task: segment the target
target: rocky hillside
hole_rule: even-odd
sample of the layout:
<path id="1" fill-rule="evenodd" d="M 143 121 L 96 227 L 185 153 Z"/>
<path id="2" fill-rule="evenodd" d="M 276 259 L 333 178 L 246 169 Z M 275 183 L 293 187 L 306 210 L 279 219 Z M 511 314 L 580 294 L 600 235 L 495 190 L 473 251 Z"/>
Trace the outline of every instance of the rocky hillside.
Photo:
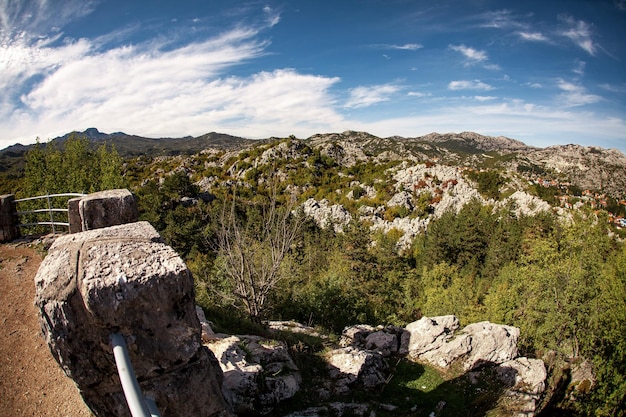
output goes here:
<path id="1" fill-rule="evenodd" d="M 534 148 L 511 138 L 486 136 L 472 132 L 450 133 L 432 133 L 418 137 L 406 138 L 398 136 L 383 138 L 364 132 L 348 131 L 341 133 L 316 134 L 299 142 L 330 157 L 339 165 L 349 167 L 359 162 L 372 162 L 399 161 L 420 162 L 431 161 L 443 164 L 477 168 L 497 168 L 501 170 L 532 174 L 543 179 L 571 182 L 581 188 L 607 194 L 620 199 L 626 197 L 626 156 L 618 150 L 574 145 L 556 146 L 545 148 Z M 214 132 L 196 137 L 168 138 L 153 139 L 117 132 L 108 134 L 91 127 L 83 132 L 73 132 L 51 140 L 51 143 L 61 144 L 73 133 L 89 138 L 96 146 L 102 143 L 112 144 L 122 156 L 129 157 L 144 155 L 151 157 L 160 156 L 191 155 L 210 149 L 225 151 L 241 150 L 244 146 L 251 149 L 277 141 L 275 137 L 265 140 L 252 140 Z M 18 176 L 23 167 L 24 156 L 33 145 L 25 146 L 18 144 L 0 151 L 0 175 Z"/>

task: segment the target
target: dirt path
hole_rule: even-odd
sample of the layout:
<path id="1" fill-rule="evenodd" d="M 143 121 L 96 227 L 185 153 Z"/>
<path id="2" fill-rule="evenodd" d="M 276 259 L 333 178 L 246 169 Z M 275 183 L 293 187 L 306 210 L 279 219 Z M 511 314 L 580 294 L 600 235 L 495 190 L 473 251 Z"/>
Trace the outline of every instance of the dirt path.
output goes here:
<path id="1" fill-rule="evenodd" d="M 34 279 L 42 258 L 36 250 L 25 244 L 1 244 L 0 249 L 0 417 L 33 416 L 78 417 L 91 417 L 92 414 L 82 400 L 74 383 L 63 372 L 52 356 L 43 338 L 39 325 L 36 309 L 33 304 L 35 294 Z"/>

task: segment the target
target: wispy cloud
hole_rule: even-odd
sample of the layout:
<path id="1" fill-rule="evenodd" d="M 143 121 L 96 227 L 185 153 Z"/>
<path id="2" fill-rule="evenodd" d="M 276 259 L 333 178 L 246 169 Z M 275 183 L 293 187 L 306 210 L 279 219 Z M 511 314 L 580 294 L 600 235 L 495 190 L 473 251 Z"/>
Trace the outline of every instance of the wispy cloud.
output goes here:
<path id="1" fill-rule="evenodd" d="M 409 44 L 399 45 L 390 45 L 386 46 L 390 49 L 403 50 L 417 51 L 416 50 L 423 48 L 423 45 L 415 43 L 407 43 Z"/>
<path id="2" fill-rule="evenodd" d="M 467 46 L 463 44 L 459 45 L 449 45 L 449 48 L 454 51 L 459 52 L 466 58 L 469 64 L 477 63 L 486 61 L 488 58 L 487 53 L 484 51 L 475 49 Z"/>
<path id="3" fill-rule="evenodd" d="M 621 118 L 600 116 L 590 112 L 576 111 L 572 109 L 561 110 L 543 106 L 521 100 L 505 100 L 500 102 L 478 103 L 474 105 L 455 106 L 446 104 L 444 108 L 437 108 L 432 111 L 425 111 L 421 115 L 357 123 L 355 129 L 368 131 L 382 137 L 394 135 L 409 137 L 419 136 L 432 132 L 451 132 L 474 131 L 489 135 L 501 135 L 521 140 L 530 145 L 543 147 L 558 144 L 572 143 L 578 137 L 590 136 L 597 138 L 599 134 L 608 146 L 623 148 L 623 133 L 626 129 L 626 120 Z"/>
<path id="4" fill-rule="evenodd" d="M 543 33 L 537 32 L 532 32 L 518 31 L 517 34 L 522 40 L 530 41 L 535 42 L 548 42 L 549 38 L 545 35 Z"/>
<path id="5" fill-rule="evenodd" d="M 570 16 L 559 16 L 560 20 L 564 22 L 568 27 L 567 29 L 561 31 L 561 35 L 565 36 L 574 42 L 578 46 L 594 57 L 598 48 L 592 37 L 592 31 L 589 24 L 581 20 L 577 20 Z"/>
<path id="6" fill-rule="evenodd" d="M 208 127 L 248 137 L 267 137 L 278 134 L 277 125 L 287 134 L 309 134 L 311 130 L 326 130 L 330 126 L 345 127 L 335 108 L 335 100 L 329 90 L 340 78 L 300 74 L 291 68 L 253 74 L 248 77 L 235 77 L 226 75 L 232 67 L 264 55 L 269 43 L 259 38 L 261 28 L 239 27 L 212 38 L 174 48 L 169 45 L 164 50 L 159 42 L 150 42 L 100 51 L 93 41 L 85 39 L 55 47 L 45 43 L 14 42 L 0 51 L 0 60 L 9 71 L 0 71 L 0 86 L 15 88 L 12 95 L 3 94 L 0 100 L 0 137 L 31 141 L 38 135 L 45 139 L 71 130 L 97 126 L 104 131 L 130 130 L 134 133 L 149 136 L 173 136 L 183 134 L 203 134 Z"/>
<path id="7" fill-rule="evenodd" d="M 480 102 L 482 102 L 495 100 L 499 97 L 491 96 L 486 96 L 476 95 L 478 96 L 474 96 L 474 99 Z"/>
<path id="8" fill-rule="evenodd" d="M 377 103 L 388 101 L 390 100 L 392 95 L 399 91 L 401 87 L 391 84 L 382 84 L 384 85 L 366 86 L 360 86 L 350 90 L 348 99 L 344 105 L 347 108 L 358 108 L 367 107 Z"/>
<path id="9" fill-rule="evenodd" d="M 465 65 L 469 66 L 477 64 L 481 64 L 484 68 L 492 70 L 498 70 L 501 68 L 496 64 L 490 63 L 488 62 L 489 58 L 485 50 L 478 50 L 467 46 L 462 44 L 460 45 L 449 45 L 449 49 L 462 54 L 466 58 Z"/>
<path id="10" fill-rule="evenodd" d="M 276 25 L 280 22 L 280 13 L 278 12 L 270 6 L 267 5 L 263 7 L 263 11 L 265 15 L 266 21 L 269 27 L 272 27 Z"/>
<path id="11" fill-rule="evenodd" d="M 405 44 L 374 44 L 369 46 L 369 47 L 377 49 L 391 50 L 412 51 L 416 51 L 425 47 L 421 44 L 417 43 L 407 43 Z"/>
<path id="12" fill-rule="evenodd" d="M 568 82 L 562 79 L 559 79 L 557 85 L 559 89 L 563 91 L 559 96 L 560 101 L 562 106 L 567 107 L 574 107 L 581 106 L 598 102 L 603 99 L 600 96 L 588 93 L 585 87 Z"/>
<path id="13" fill-rule="evenodd" d="M 621 85 L 617 85 L 605 83 L 599 85 L 599 87 L 607 91 L 614 93 L 622 94 L 626 93 L 626 83 L 625 83 Z"/>
<path id="14" fill-rule="evenodd" d="M 524 23 L 520 22 L 520 16 L 515 16 L 511 10 L 504 9 L 504 10 L 489 11 L 482 13 L 475 17 L 479 22 L 479 27 L 486 28 L 504 29 L 517 28 L 523 28 L 527 26 Z"/>
<path id="15" fill-rule="evenodd" d="M 448 85 L 448 90 L 481 90 L 486 91 L 495 89 L 494 87 L 479 80 L 457 80 L 451 81 Z"/>
<path id="16" fill-rule="evenodd" d="M 580 77 L 583 77 L 585 73 L 586 63 L 585 61 L 580 60 L 576 60 L 575 66 L 572 70 L 572 72 L 576 74 Z"/>

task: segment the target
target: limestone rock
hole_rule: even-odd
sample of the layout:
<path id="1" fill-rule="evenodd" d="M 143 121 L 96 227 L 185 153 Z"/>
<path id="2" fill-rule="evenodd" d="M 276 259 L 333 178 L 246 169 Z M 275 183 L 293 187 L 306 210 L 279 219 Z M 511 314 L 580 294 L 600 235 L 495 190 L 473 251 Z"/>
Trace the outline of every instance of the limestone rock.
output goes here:
<path id="1" fill-rule="evenodd" d="M 35 278 L 36 292 L 35 303 L 40 313 L 40 321 L 45 338 L 54 357 L 68 375 L 74 380 L 86 403 L 96 416 L 130 416 L 120 384 L 108 336 L 114 332 L 124 336 L 132 363 L 144 394 L 154 399 L 163 416 L 213 416 L 226 410 L 220 387 L 222 374 L 212 353 L 201 344 L 199 322 L 195 312 L 193 279 L 185 264 L 172 248 L 162 243 L 158 234 L 148 223 L 141 222 L 68 235 L 59 237 L 51 247 Z"/>
<path id="2" fill-rule="evenodd" d="M 321 334 L 313 327 L 304 325 L 300 323 L 293 321 L 268 321 L 263 323 L 271 330 L 289 332 L 299 334 L 304 334 L 309 335 L 314 337 L 327 338 L 327 336 Z"/>
<path id="3" fill-rule="evenodd" d="M 343 331 L 339 343 L 342 347 L 355 346 L 359 347 L 360 346 L 362 347 L 367 336 L 372 333 L 376 330 L 374 326 L 363 324 L 346 327 Z"/>
<path id="4" fill-rule="evenodd" d="M 324 199 L 319 202 L 312 198 L 310 198 L 303 203 L 303 210 L 306 215 L 312 217 L 318 225 L 319 227 L 324 228 L 333 225 L 335 232 L 342 232 L 344 226 L 345 226 L 352 221 L 352 217 L 348 211 L 341 205 L 329 205 L 328 200 Z"/>
<path id="5" fill-rule="evenodd" d="M 402 191 L 397 193 L 387 202 L 387 206 L 391 207 L 396 206 L 406 207 L 405 208 L 411 211 L 414 207 L 412 195 L 406 191 Z"/>
<path id="6" fill-rule="evenodd" d="M 330 372 L 330 377 L 335 381 L 335 392 L 339 394 L 343 394 L 347 393 L 350 387 L 358 386 L 367 389 L 371 389 L 383 385 L 386 379 L 386 375 L 388 368 L 382 355 L 377 352 L 360 350 L 354 347 L 347 347 L 345 348 L 335 349 L 327 354 L 327 359 Z"/>
<path id="7" fill-rule="evenodd" d="M 544 362 L 539 359 L 531 359 L 523 357 L 519 357 L 510 361 L 504 362 L 497 367 L 496 371 L 502 381 L 508 388 L 506 391 L 506 401 L 503 402 L 503 407 L 511 412 L 511 415 L 529 417 L 535 415 L 540 398 L 545 389 L 546 383 L 547 373 Z"/>
<path id="8" fill-rule="evenodd" d="M 238 413 L 263 412 L 268 412 L 281 401 L 292 397 L 299 389 L 302 378 L 297 367 L 289 355 L 286 347 L 283 343 L 264 339 L 258 336 L 223 336 L 210 340 L 207 345 L 217 358 L 224 375 L 223 392 L 225 398 L 229 405 Z"/>
<path id="9" fill-rule="evenodd" d="M 203 343 L 215 337 L 215 333 L 212 329 L 211 324 L 207 319 L 203 310 L 200 306 L 196 305 L 195 308 L 197 316 L 201 326 L 201 336 Z"/>
<path id="10" fill-rule="evenodd" d="M 384 326 L 375 327 L 368 325 L 362 324 L 348 327 L 343 331 L 339 343 L 342 347 L 352 346 L 371 351 L 375 351 L 386 357 L 388 357 L 399 352 L 401 338 L 405 329 L 393 326 Z"/>
<path id="11" fill-rule="evenodd" d="M 138 221 L 138 211 L 136 202 L 134 196 L 127 189 L 118 189 L 116 190 L 109 190 L 93 193 L 86 196 L 73 199 L 68 202 L 70 225 L 70 232 L 85 231 L 129 223 Z M 80 218 L 80 227 L 74 223 Z M 76 207 L 79 211 L 76 215 Z"/>
<path id="12" fill-rule="evenodd" d="M 452 315 L 428 318 L 430 317 L 423 317 L 419 320 L 408 324 L 405 328 L 406 333 L 403 335 L 400 354 L 408 354 L 411 358 L 416 358 L 429 351 L 434 350 L 440 347 L 446 342 L 451 339 L 453 332 L 458 329 L 460 325 L 458 319 Z"/>
<path id="13" fill-rule="evenodd" d="M 535 196 L 533 196 L 525 192 L 517 190 L 500 204 L 504 206 L 513 202 L 514 204 L 514 212 L 518 215 L 534 216 L 541 212 L 547 212 L 551 210 L 551 206 L 545 201 Z"/>
<path id="14" fill-rule="evenodd" d="M 461 360 L 465 370 L 471 370 L 486 364 L 499 364 L 518 357 L 517 343 L 519 336 L 519 329 L 515 327 L 484 322 L 470 324 L 457 333 L 455 333 L 459 326 L 458 319 L 454 316 L 442 316 L 430 318 L 425 317 L 406 326 L 401 352 L 407 352 L 410 358 L 423 360 L 440 367 L 446 368 L 456 361 Z"/>
<path id="15" fill-rule="evenodd" d="M 473 323 L 463 328 L 462 333 L 471 338 L 471 351 L 464 360 L 464 366 L 466 370 L 478 368 L 483 364 L 490 363 L 500 364 L 518 357 L 517 343 L 519 338 L 520 332 L 518 328 L 510 326 L 491 323 L 487 321 L 477 323 Z"/>

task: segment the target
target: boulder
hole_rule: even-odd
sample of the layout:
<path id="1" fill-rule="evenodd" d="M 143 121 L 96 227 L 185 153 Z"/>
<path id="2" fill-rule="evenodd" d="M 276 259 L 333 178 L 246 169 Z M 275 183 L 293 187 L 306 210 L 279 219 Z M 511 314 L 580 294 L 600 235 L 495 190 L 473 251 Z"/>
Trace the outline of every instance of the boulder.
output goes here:
<path id="1" fill-rule="evenodd" d="M 375 327 L 364 324 L 359 324 L 345 328 L 340 339 L 339 344 L 343 347 L 352 346 L 367 350 L 376 351 L 387 357 L 398 353 L 401 339 L 404 329 L 393 326 L 384 326 Z"/>
<path id="2" fill-rule="evenodd" d="M 388 367 L 382 355 L 378 352 L 360 350 L 354 347 L 348 347 L 344 348 L 336 349 L 327 354 L 327 360 L 331 378 L 335 384 L 335 392 L 338 394 L 346 394 L 350 388 L 357 387 L 368 389 L 372 389 L 383 385 L 386 381 L 386 376 L 388 372 Z"/>
<path id="3" fill-rule="evenodd" d="M 299 389 L 302 379 L 297 367 L 289 355 L 285 343 L 265 339 L 258 336 L 235 336 L 217 335 L 217 337 L 209 341 L 207 345 L 217 358 L 219 364 L 223 372 L 224 378 L 222 389 L 224 397 L 230 406 L 238 413 L 253 413 L 258 412 L 267 413 L 280 402 L 294 396 Z"/>
<path id="4" fill-rule="evenodd" d="M 390 333 L 381 330 L 370 334 L 366 337 L 365 342 L 365 349 L 368 350 L 380 352 L 385 358 L 393 354 L 398 352 L 399 343 L 398 342 L 398 337 L 396 334 Z"/>
<path id="5" fill-rule="evenodd" d="M 411 359 L 423 360 L 439 367 L 445 368 L 458 360 L 462 361 L 464 370 L 476 369 L 485 364 L 499 364 L 518 357 L 517 343 L 519 336 L 519 329 L 511 326 L 495 324 L 485 321 L 468 325 L 459 332 L 455 333 L 459 326 L 458 319 L 454 316 L 441 316 L 431 318 L 425 317 L 406 326 L 401 349 L 401 353 L 406 352 Z"/>
<path id="6" fill-rule="evenodd" d="M 163 416 L 214 416 L 228 411 L 221 392 L 222 373 L 213 354 L 201 344 L 200 325 L 195 311 L 193 279 L 185 264 L 172 248 L 164 244 L 155 229 L 145 221 L 62 236 L 53 243 L 35 278 L 36 292 L 35 304 L 39 310 L 40 322 L 47 343 L 53 355 L 66 374 L 74 380 L 85 402 L 96 416 L 130 416 L 118 375 L 109 340 L 111 333 L 122 334 L 141 389 L 146 396 L 154 399 Z"/>
<path id="7" fill-rule="evenodd" d="M 458 319 L 452 315 L 428 318 L 430 317 L 423 317 L 419 320 L 408 324 L 405 328 L 405 332 L 402 337 L 402 342 L 400 352 L 402 354 L 407 354 L 414 359 L 429 351 L 437 349 L 452 338 L 453 334 L 460 326 Z"/>
<path id="8" fill-rule="evenodd" d="M 282 332 L 288 332 L 298 334 L 304 334 L 315 337 L 324 338 L 328 336 L 320 334 L 314 327 L 304 325 L 300 323 L 293 321 L 267 321 L 263 323 L 266 325 L 268 329 L 275 331 Z"/>
<path id="9" fill-rule="evenodd" d="M 531 359 L 524 357 L 520 357 L 500 364 L 496 369 L 497 374 L 506 387 L 508 387 L 505 391 L 506 401 L 503 402 L 502 407 L 509 411 L 511 415 L 522 416 L 535 416 L 541 396 L 544 391 L 546 386 L 547 372 L 543 361 L 539 359 Z"/>
<path id="10" fill-rule="evenodd" d="M 468 355 L 464 358 L 464 367 L 466 370 L 478 368 L 483 364 L 490 363 L 500 364 L 518 357 L 518 352 L 517 343 L 519 338 L 520 332 L 518 328 L 510 326 L 491 323 L 487 321 L 473 323 L 463 328 L 462 333 L 471 338 L 471 350 Z"/>
<path id="11" fill-rule="evenodd" d="M 375 327 L 365 324 L 360 324 L 347 327 L 343 330 L 339 343 L 341 347 L 355 346 L 360 347 L 364 346 L 365 339 L 372 333 L 376 331 Z"/>

